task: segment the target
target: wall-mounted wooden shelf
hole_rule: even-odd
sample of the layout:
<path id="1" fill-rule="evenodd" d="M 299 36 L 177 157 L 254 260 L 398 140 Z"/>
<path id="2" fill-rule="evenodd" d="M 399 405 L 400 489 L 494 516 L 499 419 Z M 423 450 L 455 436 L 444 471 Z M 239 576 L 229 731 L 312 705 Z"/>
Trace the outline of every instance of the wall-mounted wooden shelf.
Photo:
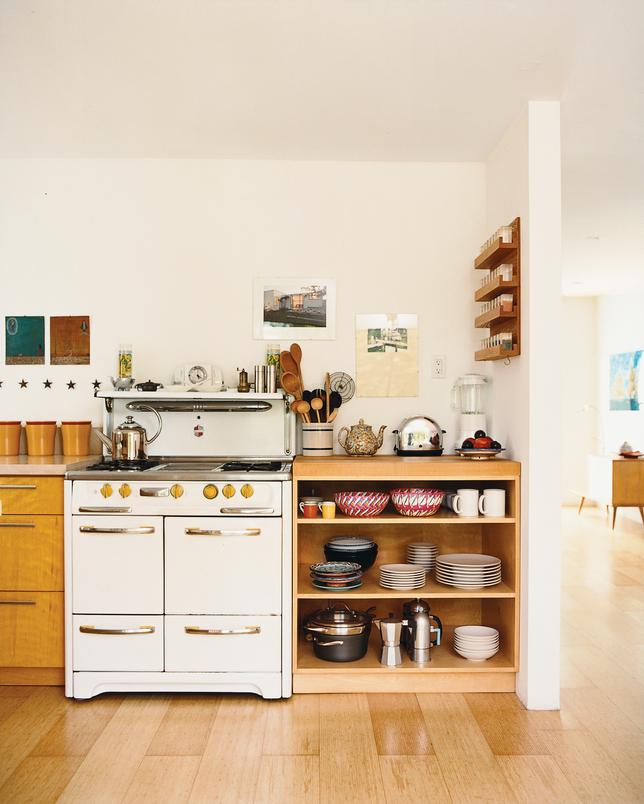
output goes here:
<path id="1" fill-rule="evenodd" d="M 511 280 L 504 280 L 499 276 L 492 278 L 474 293 L 475 301 L 479 303 L 487 302 L 506 294 L 512 296 L 512 311 L 503 311 L 499 308 L 492 308 L 476 316 L 474 323 L 476 328 L 489 329 L 490 338 L 505 333 L 512 333 L 512 350 L 499 345 L 481 349 L 475 352 L 475 361 L 486 361 L 501 360 L 518 356 L 521 352 L 520 234 L 520 218 L 515 218 L 510 225 L 512 232 L 512 243 L 505 243 L 499 238 L 474 260 L 474 269 L 491 271 L 503 264 L 511 264 L 513 268 Z"/>

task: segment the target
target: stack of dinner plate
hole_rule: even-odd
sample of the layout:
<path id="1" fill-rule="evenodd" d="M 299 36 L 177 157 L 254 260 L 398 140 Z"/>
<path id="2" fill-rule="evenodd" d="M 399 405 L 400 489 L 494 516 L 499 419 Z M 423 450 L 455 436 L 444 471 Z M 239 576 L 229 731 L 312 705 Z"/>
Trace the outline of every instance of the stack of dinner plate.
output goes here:
<path id="1" fill-rule="evenodd" d="M 453 645 L 456 653 L 473 662 L 481 662 L 494 656 L 499 651 L 499 633 L 497 629 L 490 627 L 478 625 L 467 625 L 454 628 Z"/>
<path id="2" fill-rule="evenodd" d="M 339 592 L 359 588 L 362 584 L 362 570 L 360 564 L 355 562 L 320 562 L 310 566 L 311 583 L 315 588 L 328 591 Z"/>
<path id="3" fill-rule="evenodd" d="M 409 590 L 424 587 L 426 580 L 426 571 L 424 567 L 418 565 L 408 564 L 386 564 L 380 566 L 380 586 L 388 589 L 401 590 Z"/>
<path id="4" fill-rule="evenodd" d="M 458 554 L 447 554 L 437 556 L 435 568 L 436 580 L 442 584 L 464 589 L 476 589 L 496 585 L 501 582 L 501 560 L 493 556 L 469 553 L 460 553 Z"/>
<path id="5" fill-rule="evenodd" d="M 433 570 L 438 552 L 438 545 L 423 542 L 421 543 L 411 543 L 407 545 L 406 552 L 406 556 L 408 563 L 421 566 L 425 568 L 429 573 Z"/>

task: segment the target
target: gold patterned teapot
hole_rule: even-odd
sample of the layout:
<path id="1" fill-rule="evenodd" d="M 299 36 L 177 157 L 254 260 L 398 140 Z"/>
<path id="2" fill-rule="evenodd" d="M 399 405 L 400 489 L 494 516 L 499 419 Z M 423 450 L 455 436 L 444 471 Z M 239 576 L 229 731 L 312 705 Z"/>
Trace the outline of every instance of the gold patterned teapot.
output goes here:
<path id="1" fill-rule="evenodd" d="M 358 424 L 353 425 L 349 428 L 345 427 L 341 428 L 338 434 L 338 442 L 349 455 L 356 456 L 367 456 L 374 455 L 382 445 L 383 441 L 383 434 L 386 428 L 386 425 L 381 426 L 377 435 L 373 431 L 372 426 L 365 424 L 363 419 L 360 419 Z M 345 439 L 343 443 L 341 436 L 346 431 Z"/>

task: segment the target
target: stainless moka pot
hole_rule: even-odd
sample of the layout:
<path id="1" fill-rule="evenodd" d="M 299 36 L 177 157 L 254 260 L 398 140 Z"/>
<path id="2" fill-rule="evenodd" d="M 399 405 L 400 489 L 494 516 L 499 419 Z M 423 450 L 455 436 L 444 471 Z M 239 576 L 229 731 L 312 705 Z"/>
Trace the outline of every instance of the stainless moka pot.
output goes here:
<path id="1" fill-rule="evenodd" d="M 442 623 L 436 615 L 431 614 L 429 605 L 423 600 L 417 598 L 404 604 L 403 609 L 403 642 L 411 659 L 415 662 L 423 664 L 431 661 L 431 648 L 440 645 L 442 636 Z"/>
<path id="2" fill-rule="evenodd" d="M 392 614 L 385 618 L 374 619 L 373 623 L 379 628 L 382 641 L 382 645 L 381 664 L 394 667 L 402 664 L 402 658 L 400 646 L 400 642 L 403 625 L 403 621 Z"/>

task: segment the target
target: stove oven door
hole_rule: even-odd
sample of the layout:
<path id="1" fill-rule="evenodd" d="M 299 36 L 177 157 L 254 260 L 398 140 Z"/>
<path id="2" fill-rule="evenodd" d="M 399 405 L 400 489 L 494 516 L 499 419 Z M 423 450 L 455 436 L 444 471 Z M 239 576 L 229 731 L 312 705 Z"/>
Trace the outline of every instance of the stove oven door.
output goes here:
<path id="1" fill-rule="evenodd" d="M 167 517 L 165 528 L 165 611 L 169 614 L 279 614 L 281 610 L 281 584 L 282 522 L 281 518 Z"/>

